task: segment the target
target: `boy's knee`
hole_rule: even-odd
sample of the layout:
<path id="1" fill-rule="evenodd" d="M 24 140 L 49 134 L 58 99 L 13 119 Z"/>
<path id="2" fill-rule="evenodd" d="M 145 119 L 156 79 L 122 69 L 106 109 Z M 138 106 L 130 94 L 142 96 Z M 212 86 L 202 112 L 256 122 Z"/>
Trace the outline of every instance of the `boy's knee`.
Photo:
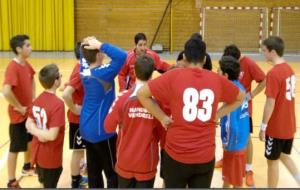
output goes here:
<path id="1" fill-rule="evenodd" d="M 288 154 L 282 153 L 281 152 L 280 159 L 280 160 L 284 162 L 285 161 L 288 159 L 290 159 L 290 156 Z"/>
<path id="2" fill-rule="evenodd" d="M 267 159 L 268 168 L 269 167 L 277 167 L 279 163 L 279 160 L 271 160 Z"/>

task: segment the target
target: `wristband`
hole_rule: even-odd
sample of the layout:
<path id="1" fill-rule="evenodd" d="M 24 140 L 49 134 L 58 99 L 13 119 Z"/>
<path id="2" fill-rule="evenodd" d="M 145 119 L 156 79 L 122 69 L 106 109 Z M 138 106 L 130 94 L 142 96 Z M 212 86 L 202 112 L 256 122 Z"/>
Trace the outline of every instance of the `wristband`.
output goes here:
<path id="1" fill-rule="evenodd" d="M 267 125 L 268 124 L 262 123 L 261 122 L 260 130 L 262 131 L 266 131 Z"/>

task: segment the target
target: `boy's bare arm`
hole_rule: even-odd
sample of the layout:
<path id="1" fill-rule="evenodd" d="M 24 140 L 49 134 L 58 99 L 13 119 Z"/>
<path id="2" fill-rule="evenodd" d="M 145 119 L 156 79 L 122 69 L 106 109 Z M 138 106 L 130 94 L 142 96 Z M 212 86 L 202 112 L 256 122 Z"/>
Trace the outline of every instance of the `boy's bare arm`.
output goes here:
<path id="1" fill-rule="evenodd" d="M 12 90 L 12 86 L 7 84 L 5 84 L 3 88 L 3 94 L 5 98 L 11 106 L 13 106 L 15 110 L 19 112 L 23 115 L 27 114 L 26 113 L 26 109 L 28 109 L 20 104 L 20 103 L 15 96 Z"/>
<path id="2" fill-rule="evenodd" d="M 74 88 L 70 86 L 66 86 L 66 87 L 63 92 L 62 98 L 63 98 L 65 102 L 68 107 L 74 114 L 79 115 L 80 115 L 81 110 L 81 106 L 80 106 L 76 104 L 75 105 L 72 98 L 72 94 L 76 91 L 75 90 Z"/>
<path id="3" fill-rule="evenodd" d="M 152 98 L 152 94 L 149 88 L 148 84 L 147 84 L 138 90 L 137 95 L 137 96 L 139 100 L 143 106 L 145 108 L 156 118 L 160 121 L 165 128 L 173 122 L 173 120 L 165 113 L 162 110 L 159 106 Z"/>
<path id="4" fill-rule="evenodd" d="M 33 128 L 37 128 L 37 126 L 35 122 L 34 122 L 29 116 L 26 121 L 25 127 L 26 125 L 27 132 L 33 135 L 32 132 Z M 38 140 L 41 142 L 47 142 L 47 140 L 37 136 Z"/>
<path id="5" fill-rule="evenodd" d="M 250 93 L 250 99 L 252 99 L 257 95 L 265 88 L 266 84 L 266 79 L 262 80 L 264 81 L 259 82 L 255 89 L 251 92 Z"/>
<path id="6" fill-rule="evenodd" d="M 263 116 L 261 127 L 259 135 L 259 137 L 261 141 L 265 141 L 265 132 L 267 127 L 267 123 L 268 123 L 274 110 L 275 104 L 275 99 L 270 97 L 267 97 L 266 102 L 264 107 L 264 111 Z"/>
<path id="7" fill-rule="evenodd" d="M 239 92 L 237 96 L 235 101 L 233 103 L 229 104 L 225 104 L 219 108 L 216 114 L 215 120 L 217 121 L 222 117 L 226 115 L 234 110 L 241 105 L 244 99 L 245 95 L 240 89 Z"/>
<path id="8" fill-rule="evenodd" d="M 52 127 L 49 129 L 39 129 L 36 124 L 35 124 L 31 118 L 28 118 L 27 122 L 26 120 L 26 127 L 29 133 L 30 133 L 35 136 L 40 140 L 38 141 L 44 142 L 49 141 L 53 141 L 57 138 L 59 131 L 59 127 Z"/>
<path id="9" fill-rule="evenodd" d="M 32 87 L 32 99 L 33 101 L 36 97 L 36 84 L 34 79 L 33 78 Z"/>

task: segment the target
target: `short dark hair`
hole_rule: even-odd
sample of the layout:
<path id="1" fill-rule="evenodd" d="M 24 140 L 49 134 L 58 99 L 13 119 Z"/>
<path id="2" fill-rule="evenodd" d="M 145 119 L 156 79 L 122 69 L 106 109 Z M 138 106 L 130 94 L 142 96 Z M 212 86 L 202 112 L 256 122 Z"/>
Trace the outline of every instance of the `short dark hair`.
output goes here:
<path id="1" fill-rule="evenodd" d="M 143 81 L 148 81 L 151 77 L 154 70 L 154 62 L 153 58 L 147 55 L 143 54 L 139 56 L 138 57 L 136 61 L 134 69 L 135 69 L 135 73 L 137 78 Z"/>
<path id="2" fill-rule="evenodd" d="M 263 41 L 263 45 L 267 47 L 266 48 L 270 51 L 273 50 L 275 50 L 278 56 L 282 57 L 284 53 L 284 43 L 282 39 L 280 37 L 276 36 L 271 36 L 269 37 Z"/>
<path id="3" fill-rule="evenodd" d="M 97 49 L 92 50 L 86 49 L 83 47 L 88 46 L 87 44 L 83 44 L 82 46 L 81 44 L 81 50 L 83 57 L 88 63 L 89 64 L 96 62 L 96 57 L 97 53 L 101 52 Z"/>
<path id="4" fill-rule="evenodd" d="M 206 46 L 205 42 L 201 41 L 200 39 L 190 38 L 185 44 L 184 50 L 184 54 L 186 58 L 187 61 L 191 63 L 203 63 L 206 53 Z"/>
<path id="5" fill-rule="evenodd" d="M 175 61 L 179 61 L 183 60 L 183 57 L 184 51 L 181 51 L 178 55 L 177 60 Z"/>
<path id="6" fill-rule="evenodd" d="M 136 45 L 140 40 L 144 40 L 147 41 L 146 35 L 143 33 L 137 33 L 134 38 L 134 41 Z"/>
<path id="7" fill-rule="evenodd" d="M 228 75 L 228 79 L 231 80 L 237 80 L 239 78 L 240 72 L 240 66 L 239 62 L 235 57 L 231 56 L 222 56 L 221 60 L 219 61 L 219 65 L 222 72 L 224 74 L 226 73 Z"/>
<path id="8" fill-rule="evenodd" d="M 80 52 L 81 42 L 77 42 L 75 45 L 74 52 L 76 59 L 79 60 L 80 58 Z"/>
<path id="9" fill-rule="evenodd" d="M 201 34 L 196 32 L 197 33 L 193 33 L 190 38 L 200 39 L 202 42 L 203 39 Z"/>
<path id="10" fill-rule="evenodd" d="M 47 65 L 42 68 L 39 73 L 39 80 L 41 84 L 45 89 L 49 89 L 52 88 L 53 84 L 54 84 L 55 80 L 59 79 L 60 75 L 59 73 L 59 69 L 56 64 L 52 64 L 54 63 Z"/>
<path id="11" fill-rule="evenodd" d="M 10 46 L 13 51 L 16 55 L 18 54 L 16 50 L 17 46 L 18 47 L 22 48 L 25 43 L 25 40 L 29 40 L 30 39 L 28 35 L 22 34 L 21 35 L 17 35 L 12 37 L 10 41 Z"/>
<path id="12" fill-rule="evenodd" d="M 231 56 L 237 59 L 238 60 L 240 59 L 241 53 L 239 49 L 235 44 L 231 44 L 231 45 L 226 46 L 224 50 L 223 56 Z"/>

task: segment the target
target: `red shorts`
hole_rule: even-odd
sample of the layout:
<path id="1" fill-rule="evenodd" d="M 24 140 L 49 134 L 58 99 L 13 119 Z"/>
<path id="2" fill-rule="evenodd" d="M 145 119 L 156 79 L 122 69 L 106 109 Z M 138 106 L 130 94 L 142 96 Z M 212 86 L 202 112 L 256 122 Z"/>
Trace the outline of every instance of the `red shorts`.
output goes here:
<path id="1" fill-rule="evenodd" d="M 242 186 L 243 184 L 243 178 L 245 175 L 246 154 L 245 150 L 237 151 L 228 151 L 224 150 L 223 155 L 223 166 L 222 171 L 223 181 L 228 184 L 230 184 L 236 186 Z"/>

